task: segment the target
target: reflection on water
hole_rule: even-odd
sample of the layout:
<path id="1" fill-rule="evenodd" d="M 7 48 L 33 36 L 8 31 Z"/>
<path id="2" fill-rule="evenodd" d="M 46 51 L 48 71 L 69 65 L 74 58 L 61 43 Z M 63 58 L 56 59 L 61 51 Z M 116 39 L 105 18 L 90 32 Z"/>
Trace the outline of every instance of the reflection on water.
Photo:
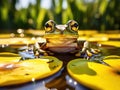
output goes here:
<path id="1" fill-rule="evenodd" d="M 75 59 L 79 57 L 75 57 L 75 55 L 69 53 L 67 54 L 56 54 L 58 53 L 54 54 L 54 56 L 63 61 L 64 64 L 62 69 L 57 73 L 54 75 L 44 79 L 32 82 L 33 83 L 29 83 L 22 85 L 15 86 L 5 87 L 0 88 L 0 90 L 7 90 L 5 89 L 10 90 L 85 90 L 89 89 L 87 88 L 82 85 L 81 85 L 71 78 L 68 73 L 66 69 L 66 66 L 69 61 Z M 103 46 L 102 48 L 103 54 L 104 56 L 109 55 L 120 55 L 120 48 L 108 46 Z M 0 52 L 9 52 L 18 53 L 18 49 L 14 48 L 9 47 L 11 46 L 5 46 L 7 47 L 2 48 L 4 47 L 0 47 Z"/>

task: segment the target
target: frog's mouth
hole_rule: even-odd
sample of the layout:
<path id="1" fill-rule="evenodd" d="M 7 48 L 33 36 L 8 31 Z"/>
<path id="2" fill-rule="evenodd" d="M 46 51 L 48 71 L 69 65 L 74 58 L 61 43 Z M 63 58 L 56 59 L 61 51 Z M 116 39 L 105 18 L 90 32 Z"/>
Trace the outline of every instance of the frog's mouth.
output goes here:
<path id="1" fill-rule="evenodd" d="M 51 48 L 52 47 L 56 47 L 63 48 L 63 47 L 67 48 L 68 46 L 68 48 L 71 47 L 77 47 L 77 41 L 76 43 L 77 39 L 78 38 L 62 38 L 58 37 L 60 38 L 48 38 L 47 41 L 47 47 Z"/>
<path id="2" fill-rule="evenodd" d="M 57 38 L 55 39 L 62 38 L 78 38 L 78 35 L 68 34 L 48 34 L 43 37 L 47 39 L 48 37 L 48 39 L 53 38 Z"/>

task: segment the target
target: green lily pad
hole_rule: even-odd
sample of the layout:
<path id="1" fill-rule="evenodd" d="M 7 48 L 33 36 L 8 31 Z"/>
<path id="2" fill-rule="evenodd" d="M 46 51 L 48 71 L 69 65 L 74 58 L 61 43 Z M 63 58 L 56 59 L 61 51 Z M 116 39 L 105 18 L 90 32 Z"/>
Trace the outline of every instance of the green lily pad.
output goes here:
<path id="1" fill-rule="evenodd" d="M 119 90 L 120 80 L 120 75 L 116 72 L 114 72 L 114 68 L 101 64 L 93 62 L 90 62 L 86 60 L 76 59 L 71 61 L 70 61 L 67 66 L 68 73 L 69 73 L 71 77 L 72 77 L 81 84 L 82 84 L 90 88 L 90 89 L 99 90 Z M 118 59 L 116 63 L 119 62 Z M 106 61 L 108 61 L 107 59 Z M 110 63 L 112 63 L 111 61 Z"/>

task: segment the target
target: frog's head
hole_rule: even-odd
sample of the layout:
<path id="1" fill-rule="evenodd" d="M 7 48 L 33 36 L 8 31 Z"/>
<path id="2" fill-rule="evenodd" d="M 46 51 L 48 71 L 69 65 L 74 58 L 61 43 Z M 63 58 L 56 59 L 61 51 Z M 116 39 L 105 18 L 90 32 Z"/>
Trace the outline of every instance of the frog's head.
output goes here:
<path id="1" fill-rule="evenodd" d="M 51 20 L 50 20 L 46 22 L 45 25 L 45 34 L 49 35 L 53 34 L 51 35 L 78 35 L 78 28 L 79 26 L 77 22 L 73 20 L 69 20 L 65 25 L 57 25 L 55 21 Z"/>

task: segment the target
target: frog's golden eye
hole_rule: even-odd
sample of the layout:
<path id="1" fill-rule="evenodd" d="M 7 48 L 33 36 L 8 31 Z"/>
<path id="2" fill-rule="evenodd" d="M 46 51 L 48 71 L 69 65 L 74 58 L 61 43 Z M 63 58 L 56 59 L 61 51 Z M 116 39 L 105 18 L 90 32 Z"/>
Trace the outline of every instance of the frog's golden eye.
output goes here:
<path id="1" fill-rule="evenodd" d="M 72 21 L 71 24 L 71 30 L 76 31 L 78 31 L 78 27 L 79 27 L 78 23 L 74 21 Z"/>
<path id="2" fill-rule="evenodd" d="M 76 31 L 77 33 L 79 25 L 78 24 L 76 21 L 72 20 L 70 20 L 70 22 L 69 20 L 67 24 L 69 29 L 69 30 Z"/>
<path id="3" fill-rule="evenodd" d="M 45 23 L 45 32 L 51 32 L 55 30 L 55 25 L 56 25 L 54 21 L 53 20 L 49 20 L 49 21 Z"/>

